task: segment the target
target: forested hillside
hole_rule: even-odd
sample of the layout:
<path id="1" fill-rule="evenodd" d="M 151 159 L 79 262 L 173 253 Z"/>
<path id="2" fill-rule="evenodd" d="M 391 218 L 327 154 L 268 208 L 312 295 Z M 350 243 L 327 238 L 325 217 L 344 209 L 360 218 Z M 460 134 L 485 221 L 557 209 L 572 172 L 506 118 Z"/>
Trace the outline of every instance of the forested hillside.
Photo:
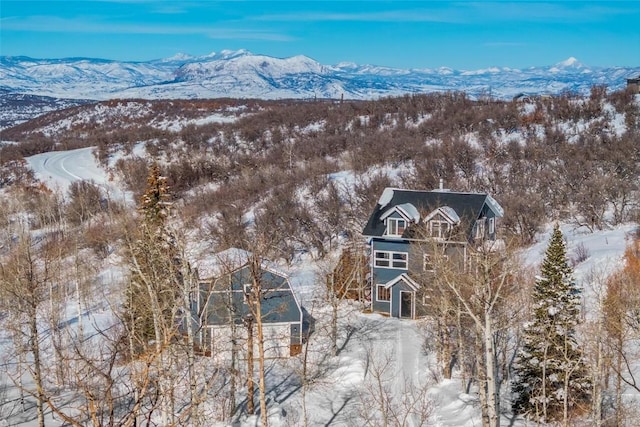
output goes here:
<path id="1" fill-rule="evenodd" d="M 504 220 L 504 228 L 523 243 L 530 242 L 542 223 L 551 220 L 569 220 L 595 230 L 637 217 L 640 170 L 640 117 L 638 103 L 629 92 L 607 93 L 604 87 L 594 87 L 589 99 L 567 96 L 531 99 L 526 102 L 486 100 L 472 101 L 461 93 L 419 95 L 365 102 L 233 101 L 112 101 L 50 113 L 4 132 L 3 139 L 20 143 L 3 146 L 0 155 L 5 166 L 1 182 L 6 185 L 19 167 L 14 161 L 34 153 L 96 145 L 96 157 L 137 196 L 143 191 L 149 162 L 158 161 L 176 200 L 180 200 L 180 216 L 194 224 L 204 218 L 217 218 L 210 230 L 221 243 L 233 236 L 221 236 L 220 230 L 229 230 L 232 213 L 241 215 L 253 209 L 257 214 L 257 224 L 278 220 L 288 223 L 285 232 L 303 239 L 303 248 L 323 251 L 329 236 L 349 224 L 356 233 L 385 185 L 424 189 L 436 188 L 440 179 L 454 191 L 485 191 L 496 197 L 508 213 Z M 340 181 L 331 179 L 332 174 L 349 170 L 355 184 L 353 191 L 340 191 Z M 327 208 L 336 216 L 332 231 L 319 222 Z M 319 212 L 309 209 L 300 198 L 304 195 L 316 195 L 307 199 Z M 321 198 L 337 196 L 336 208 Z M 274 218 L 286 214 L 292 218 Z"/>

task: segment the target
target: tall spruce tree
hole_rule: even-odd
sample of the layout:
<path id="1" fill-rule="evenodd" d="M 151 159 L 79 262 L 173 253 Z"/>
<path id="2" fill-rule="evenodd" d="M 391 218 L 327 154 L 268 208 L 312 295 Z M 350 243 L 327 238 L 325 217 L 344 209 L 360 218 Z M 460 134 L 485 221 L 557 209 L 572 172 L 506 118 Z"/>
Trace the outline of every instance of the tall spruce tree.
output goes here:
<path id="1" fill-rule="evenodd" d="M 515 380 L 513 386 L 514 397 L 513 406 L 514 411 L 542 421 L 562 420 L 566 423 L 571 416 L 583 410 L 590 400 L 591 381 L 574 333 L 579 320 L 580 291 L 573 279 L 573 271 L 568 262 L 563 237 L 558 225 L 556 224 L 533 291 L 533 320 L 524 330 L 523 345 L 519 352 L 515 366 Z"/>
<path id="2" fill-rule="evenodd" d="M 170 195 L 166 180 L 161 174 L 157 164 L 153 164 L 148 175 L 146 191 L 141 198 L 138 209 L 140 214 L 135 230 L 130 230 L 126 254 L 129 267 L 129 282 L 125 293 L 123 318 L 128 326 L 129 342 L 133 353 L 145 352 L 150 342 L 154 342 L 156 347 L 161 346 L 163 341 L 170 339 L 175 325 L 174 318 L 180 284 L 180 264 L 174 238 L 165 225 L 170 206 Z"/>
<path id="3" fill-rule="evenodd" d="M 166 178 L 160 174 L 160 170 L 157 163 L 152 163 L 147 180 L 147 185 L 145 193 L 142 196 L 140 201 L 139 210 L 142 213 L 145 225 L 158 231 L 162 231 L 165 221 L 168 216 L 170 204 L 170 194 Z"/>

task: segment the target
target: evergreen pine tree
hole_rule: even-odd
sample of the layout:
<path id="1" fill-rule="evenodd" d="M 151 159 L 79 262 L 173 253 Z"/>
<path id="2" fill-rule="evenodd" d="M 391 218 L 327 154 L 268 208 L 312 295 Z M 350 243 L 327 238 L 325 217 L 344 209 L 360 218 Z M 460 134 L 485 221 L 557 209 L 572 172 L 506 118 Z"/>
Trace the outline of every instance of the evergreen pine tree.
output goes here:
<path id="1" fill-rule="evenodd" d="M 129 263 L 129 280 L 123 304 L 123 319 L 128 326 L 129 342 L 134 353 L 144 352 L 150 342 L 157 340 L 160 331 L 163 336 L 169 338 L 174 326 L 173 318 L 180 285 L 180 265 L 174 238 L 166 227 L 170 204 L 170 194 L 165 178 L 161 176 L 157 164 L 153 164 L 149 173 L 145 194 L 141 197 L 138 209 L 141 214 L 136 229 L 131 231 L 126 257 Z"/>
<path id="2" fill-rule="evenodd" d="M 141 199 L 139 209 L 144 217 L 145 225 L 152 228 L 162 228 L 168 215 L 168 209 L 170 205 L 170 195 L 167 183 L 166 178 L 161 175 L 157 163 L 153 163 L 150 169 L 148 177 L 146 190 Z"/>
<path id="3" fill-rule="evenodd" d="M 573 271 L 568 262 L 563 237 L 558 225 L 556 224 L 541 269 L 541 274 L 536 280 L 533 295 L 533 321 L 525 327 L 522 347 L 516 360 L 515 372 L 513 408 L 515 412 L 528 415 L 543 421 L 563 419 L 583 407 L 590 399 L 591 382 L 575 337 L 575 330 L 579 320 L 579 304 L 580 292 L 573 279 Z"/>

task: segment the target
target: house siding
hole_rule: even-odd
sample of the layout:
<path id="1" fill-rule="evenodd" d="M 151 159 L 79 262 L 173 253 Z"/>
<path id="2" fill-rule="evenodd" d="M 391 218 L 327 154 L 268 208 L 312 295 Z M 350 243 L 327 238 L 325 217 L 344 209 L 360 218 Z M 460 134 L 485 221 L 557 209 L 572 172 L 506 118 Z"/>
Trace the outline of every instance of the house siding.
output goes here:
<path id="1" fill-rule="evenodd" d="M 492 233 L 489 232 L 489 219 L 492 218 L 496 223 L 493 223 L 497 226 L 497 217 L 491 208 L 486 204 L 484 204 L 480 213 L 479 218 L 486 218 L 485 230 L 484 237 L 485 239 L 494 240 L 496 239 L 496 231 L 495 233 L 496 228 L 494 226 L 494 232 Z"/>
<path id="2" fill-rule="evenodd" d="M 374 255 L 375 251 L 405 252 L 409 254 L 410 250 L 410 244 L 406 241 L 399 238 L 385 240 L 373 239 L 371 243 L 372 294 L 372 308 L 374 311 L 388 313 L 390 309 L 390 301 L 378 301 L 377 289 L 377 285 L 387 283 L 403 273 L 407 272 L 408 269 L 389 268 L 375 267 L 374 260 Z M 408 264 L 411 258 L 408 254 Z"/>

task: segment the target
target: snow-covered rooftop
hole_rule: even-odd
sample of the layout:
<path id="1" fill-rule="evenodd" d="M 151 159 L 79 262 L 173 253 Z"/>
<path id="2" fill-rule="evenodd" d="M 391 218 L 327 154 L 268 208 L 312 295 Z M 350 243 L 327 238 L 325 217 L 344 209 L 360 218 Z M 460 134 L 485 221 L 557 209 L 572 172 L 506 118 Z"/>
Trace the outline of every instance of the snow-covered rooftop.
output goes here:
<path id="1" fill-rule="evenodd" d="M 208 279 L 217 277 L 225 272 L 229 272 L 241 267 L 248 262 L 252 254 L 250 252 L 237 248 L 230 248 L 223 251 L 193 262 L 193 266 L 197 269 L 200 279 Z"/>
<path id="2" fill-rule="evenodd" d="M 383 220 L 390 216 L 394 212 L 398 212 L 409 221 L 418 222 L 420 221 L 420 214 L 417 208 L 413 204 L 409 203 L 403 203 L 387 210 L 387 211 L 382 214 L 381 219 Z"/>

